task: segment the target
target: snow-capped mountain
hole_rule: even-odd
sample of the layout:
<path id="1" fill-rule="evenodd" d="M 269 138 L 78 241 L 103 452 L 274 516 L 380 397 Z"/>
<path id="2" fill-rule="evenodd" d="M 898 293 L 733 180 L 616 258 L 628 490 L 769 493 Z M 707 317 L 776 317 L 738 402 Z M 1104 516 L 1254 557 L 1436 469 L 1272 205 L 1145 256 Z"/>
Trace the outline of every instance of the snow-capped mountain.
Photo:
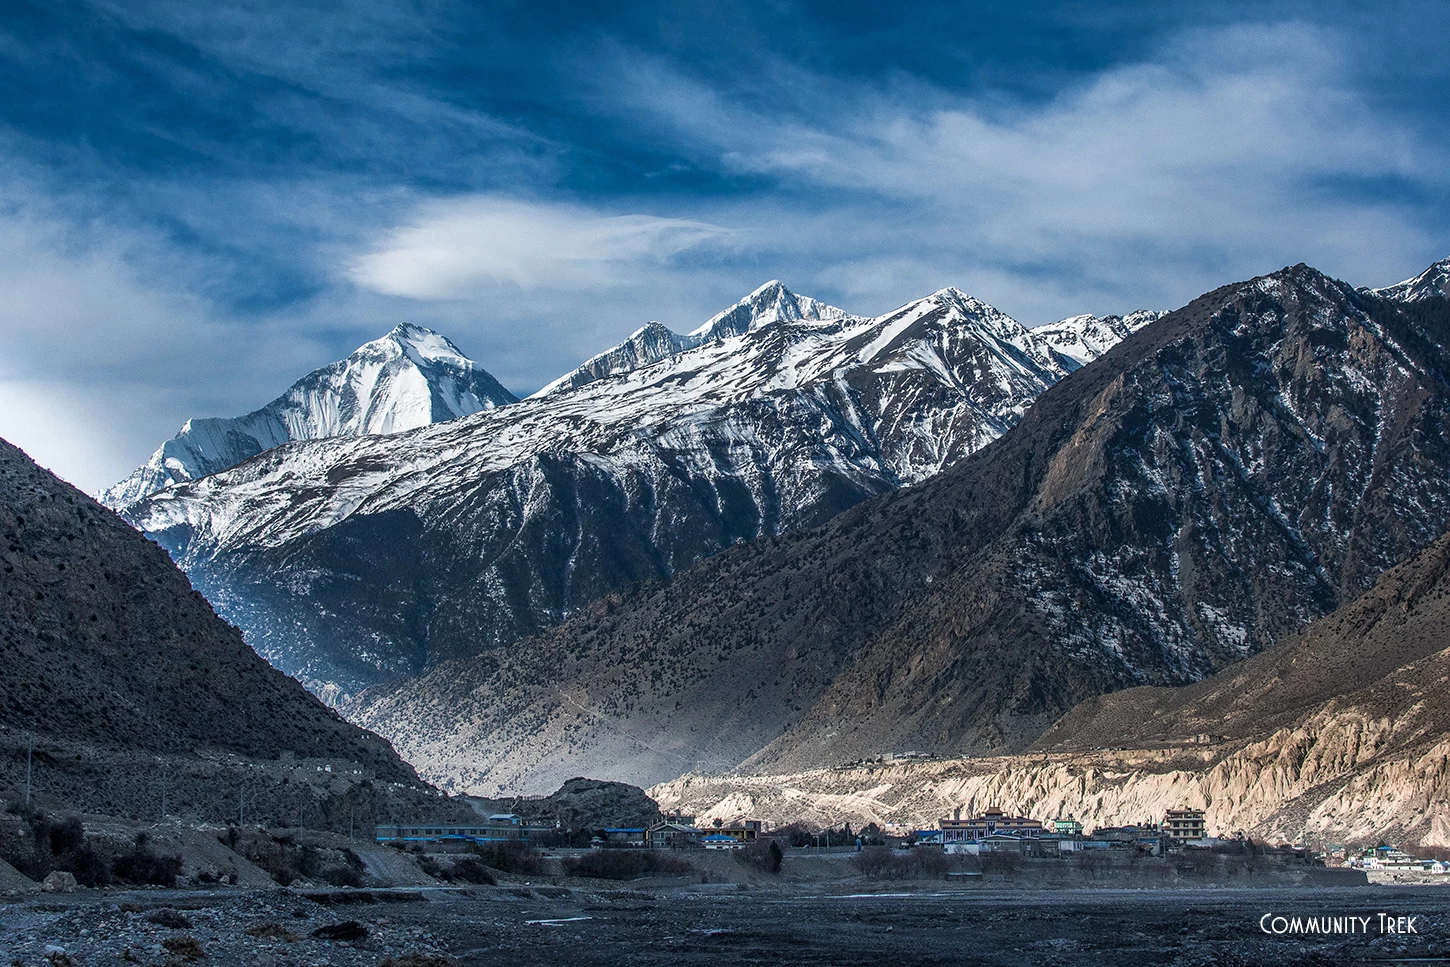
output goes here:
<path id="1" fill-rule="evenodd" d="M 213 474 L 289 441 L 399 432 L 514 402 L 518 399 L 441 334 L 405 323 L 379 339 L 366 343 L 347 357 L 307 374 L 276 400 L 242 417 L 190 419 L 176 436 L 161 446 L 144 465 L 103 493 L 101 501 L 114 509 L 124 508 L 167 486 Z"/>
<path id="2" fill-rule="evenodd" d="M 734 306 L 714 316 L 688 335 L 692 338 L 702 341 L 715 341 L 742 334 L 776 322 L 825 322 L 861 319 L 840 309 L 791 292 L 778 280 L 770 280 Z"/>
<path id="3" fill-rule="evenodd" d="M 129 517 L 169 548 L 222 613 L 244 628 L 257 650 L 319 691 L 341 692 L 513 641 L 626 584 L 664 576 L 740 541 L 820 523 L 866 497 L 927 478 L 992 441 L 1017 422 L 1035 398 L 1078 365 L 1008 315 L 950 288 L 873 319 L 853 316 L 770 283 L 691 333 L 685 346 L 664 327 L 602 355 L 549 390 L 521 403 L 387 437 L 337 438 L 278 447 L 235 468 L 155 494 L 131 510 Z"/>
<path id="4" fill-rule="evenodd" d="M 547 788 L 580 771 L 645 785 L 688 773 L 797 773 L 911 749 L 955 757 L 1022 750 L 1076 703 L 1132 685 L 1186 685 L 1288 638 L 1369 588 L 1388 568 L 1419 553 L 1450 527 L 1450 305 L 1433 298 L 1411 305 L 1369 295 L 1302 265 L 1215 290 L 1148 326 L 1044 392 L 1008 433 L 922 482 L 851 508 L 818 529 L 735 548 L 676 573 L 670 581 L 624 589 L 526 641 L 367 691 L 347 706 L 348 717 L 388 737 L 425 775 L 480 792 Z M 959 322 L 950 328 L 1010 372 L 1019 346 L 980 334 L 998 327 L 941 293 L 930 301 Z M 857 349 L 862 359 L 913 315 L 937 312 L 923 303 L 888 322 Z M 1403 703 L 1433 705 L 1435 673 L 1414 679 Z M 1383 737 L 1354 715 L 1354 743 Z M 893 365 L 914 352 L 905 342 L 886 346 Z M 1347 645 L 1368 645 L 1359 626 L 1344 627 Z M 1418 613 L 1396 598 L 1396 615 Z"/>
<path id="5" fill-rule="evenodd" d="M 1450 297 L 1450 257 L 1438 261 L 1416 276 L 1391 286 L 1370 290 L 1374 294 L 1397 301 L 1414 303 L 1433 297 Z"/>
<path id="6" fill-rule="evenodd" d="M 563 390 L 572 389 L 615 375 L 628 372 L 653 363 L 699 344 L 701 340 L 675 333 L 657 321 L 651 321 L 630 335 L 624 342 L 587 360 L 577 368 L 543 387 L 533 396 L 540 397 Z"/>
<path id="7" fill-rule="evenodd" d="M 1080 315 L 1034 329 L 1034 333 L 1044 339 L 1055 351 L 1071 360 L 1079 368 L 1101 356 L 1132 333 L 1166 315 L 1165 311 L 1138 310 L 1125 316 L 1111 315 L 1106 316 Z"/>
<path id="8" fill-rule="evenodd" d="M 842 310 L 791 292 L 778 280 L 770 280 L 731 308 L 718 314 L 688 334 L 677 334 L 655 320 L 631 334 L 626 341 L 593 357 L 574 370 L 547 385 L 534 395 L 543 396 L 564 389 L 572 389 L 603 378 L 631 371 L 708 342 L 716 342 L 776 322 L 790 322 L 863 320 Z"/>

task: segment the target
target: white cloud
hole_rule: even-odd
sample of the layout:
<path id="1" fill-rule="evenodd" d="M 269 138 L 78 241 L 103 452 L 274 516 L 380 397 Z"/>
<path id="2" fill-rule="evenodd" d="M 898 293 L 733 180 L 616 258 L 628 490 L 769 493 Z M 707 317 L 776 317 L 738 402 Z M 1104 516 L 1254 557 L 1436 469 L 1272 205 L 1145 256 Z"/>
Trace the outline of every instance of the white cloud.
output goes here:
<path id="1" fill-rule="evenodd" d="M 1214 286 L 1303 260 L 1358 284 L 1391 284 L 1450 252 L 1443 210 L 1390 200 L 1414 195 L 1444 199 L 1448 167 L 1433 129 L 1370 101 L 1357 83 L 1353 45 L 1330 32 L 1289 24 L 1184 33 L 1146 62 L 1113 68 L 1043 103 L 965 96 L 899 79 L 869 87 L 782 64 L 745 98 L 695 82 L 634 51 L 580 73 L 611 80 L 590 110 L 714 181 L 716 192 L 586 206 L 475 194 L 417 203 L 406 186 L 334 178 L 156 183 L 151 201 L 200 238 L 223 222 L 243 253 L 286 244 L 289 263 L 318 284 L 304 301 L 273 311 L 228 307 L 220 302 L 276 267 L 264 259 L 211 254 L 130 222 L 102 197 L 91 212 L 48 179 L 20 174 L 7 147 L 0 228 L 0 432 L 91 491 L 120 478 L 190 416 L 240 414 L 268 400 L 297 377 L 406 319 L 442 329 L 512 389 L 525 394 L 652 317 L 686 330 L 770 277 L 856 312 L 878 312 L 947 284 L 958 284 L 1032 325 L 1078 312 L 1175 307 Z M 505 172 L 522 193 L 550 192 L 556 151 L 526 162 L 454 152 L 471 138 L 530 136 L 441 103 L 425 113 L 436 144 L 406 155 Z M 325 71 L 293 77 L 284 51 L 250 42 L 251 68 L 331 91 Z M 358 150 L 379 152 L 416 130 L 380 122 Z M 210 50 L 233 28 L 206 18 L 192 22 Z M 423 110 L 414 100 L 391 98 L 405 114 Z M 346 280 L 315 278 L 339 266 Z"/>
<path id="2" fill-rule="evenodd" d="M 687 250 L 731 239 L 731 230 L 707 222 L 638 214 L 606 215 L 581 206 L 516 201 L 492 196 L 474 196 L 425 203 L 407 225 L 394 231 L 374 250 L 355 259 L 346 270 L 356 284 L 386 294 L 421 299 L 462 298 L 499 286 L 521 289 L 587 290 L 636 283 L 643 269 L 660 267 Z"/>

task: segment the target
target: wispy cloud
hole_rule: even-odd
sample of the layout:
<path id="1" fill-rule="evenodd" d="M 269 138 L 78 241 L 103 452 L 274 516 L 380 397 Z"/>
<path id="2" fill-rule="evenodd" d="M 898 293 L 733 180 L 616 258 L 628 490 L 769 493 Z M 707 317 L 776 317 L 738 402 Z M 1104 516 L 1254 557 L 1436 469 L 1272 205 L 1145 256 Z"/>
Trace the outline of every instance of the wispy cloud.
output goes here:
<path id="1" fill-rule="evenodd" d="M 0 379 L 0 433 L 78 485 L 93 492 L 114 481 L 125 468 L 176 431 L 185 415 L 219 415 L 243 412 L 285 388 L 295 376 L 326 359 L 329 352 L 312 334 L 281 321 L 234 316 L 182 287 L 157 283 L 163 265 L 152 263 L 144 274 L 133 265 L 141 253 L 155 258 L 158 242 L 98 221 L 90 224 L 90 238 L 73 224 L 13 208 L 0 214 Z"/>
<path id="2" fill-rule="evenodd" d="M 740 173 L 773 178 L 775 194 L 811 192 L 840 228 L 831 232 L 781 231 L 780 241 L 853 240 L 841 263 L 818 268 L 820 279 L 886 287 L 956 265 L 961 276 L 994 279 L 1017 311 L 1040 317 L 1069 310 L 1064 298 L 1178 304 L 1211 283 L 1304 260 L 1357 280 L 1385 280 L 1437 255 L 1448 243 L 1440 209 L 1427 211 L 1418 196 L 1443 195 L 1450 178 L 1438 138 L 1375 104 L 1360 87 L 1348 39 L 1323 29 L 1291 23 L 1182 32 L 1146 62 L 1118 66 L 1038 104 L 961 96 L 911 83 L 846 90 L 817 78 L 801 87 L 821 90 L 821 111 L 774 114 L 738 104 L 707 85 L 636 54 L 611 99 L 652 119 L 681 149 Z"/>
<path id="3" fill-rule="evenodd" d="M 425 203 L 404 227 L 391 232 L 376 249 L 351 261 L 346 273 L 358 285 L 387 294 L 422 299 L 469 298 L 498 285 L 525 289 L 591 290 L 639 282 L 641 268 L 663 266 L 680 253 L 732 239 L 731 230 L 703 221 L 638 214 L 605 214 L 573 204 L 522 202 L 486 195 Z"/>
<path id="4" fill-rule="evenodd" d="M 438 0 L 345 0 L 331 12 L 261 0 L 86 0 L 68 5 L 22 0 L 0 26 L 0 434 L 28 445 L 68 476 L 94 489 L 121 476 L 189 416 L 238 413 L 265 402 L 296 377 L 404 320 L 440 327 L 516 392 L 527 392 L 651 318 L 688 329 L 770 276 L 856 312 L 877 312 L 948 283 L 962 286 L 1032 324 L 1077 312 L 1179 305 L 1211 286 L 1304 260 L 1357 283 L 1390 284 L 1450 252 L 1449 61 L 1438 42 L 1450 18 L 1433 0 L 1393 0 L 1391 7 L 1212 4 L 1212 10 L 1113 0 L 1074 23 L 1058 8 L 981 10 L 943 1 L 896 21 L 842 7 L 824 14 L 768 0 L 731 5 L 586 5 L 566 19 L 545 8 Z M 1249 23 L 1273 8 L 1318 20 Z"/>

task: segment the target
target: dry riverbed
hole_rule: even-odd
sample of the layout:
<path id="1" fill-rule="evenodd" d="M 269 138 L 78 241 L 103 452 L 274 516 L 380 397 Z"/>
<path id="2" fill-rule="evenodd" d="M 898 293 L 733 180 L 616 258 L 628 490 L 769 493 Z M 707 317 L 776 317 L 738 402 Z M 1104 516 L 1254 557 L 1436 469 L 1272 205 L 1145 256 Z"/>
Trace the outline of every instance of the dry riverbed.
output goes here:
<path id="1" fill-rule="evenodd" d="M 1386 963 L 1450 956 L 1450 892 L 1439 888 L 1204 889 L 1019 891 L 921 884 L 905 889 L 849 892 L 720 884 L 640 889 L 516 884 L 493 887 L 380 891 L 98 891 L 17 897 L 0 906 L 0 962 L 35 967 L 121 964 L 316 965 L 320 967 L 581 965 L 890 964 L 894 967 L 955 964 L 1020 965 L 1310 965 Z M 1351 934 L 1305 935 L 1263 933 L 1274 915 L 1368 919 L 1367 929 Z M 1380 913 L 1396 918 L 1414 933 L 1382 933 Z"/>

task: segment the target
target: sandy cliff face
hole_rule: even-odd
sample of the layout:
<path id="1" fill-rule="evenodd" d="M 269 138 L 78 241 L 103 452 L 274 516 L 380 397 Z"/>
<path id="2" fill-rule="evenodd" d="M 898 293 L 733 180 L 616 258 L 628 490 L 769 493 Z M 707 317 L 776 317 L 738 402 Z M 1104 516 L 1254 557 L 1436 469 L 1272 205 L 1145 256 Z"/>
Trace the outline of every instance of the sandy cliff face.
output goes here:
<path id="1" fill-rule="evenodd" d="M 1450 786 L 1445 769 L 1450 740 L 1407 753 L 1380 757 L 1373 752 L 1393 728 L 1387 720 L 1369 721 L 1351 715 L 1318 733 L 1311 727 L 1283 731 L 1263 741 L 1233 749 L 1128 750 L 1096 753 L 1004 757 L 821 770 L 784 776 L 728 777 L 686 777 L 652 788 L 651 794 L 665 810 L 680 808 L 708 819 L 752 816 L 778 824 L 798 820 L 822 824 L 892 822 L 928 829 L 960 807 L 965 816 L 995 806 L 1042 819 L 1072 814 L 1088 827 L 1160 820 L 1165 809 L 1186 805 L 1205 809 L 1210 831 L 1224 836 L 1239 830 L 1260 839 L 1321 844 L 1389 839 L 1402 844 L 1450 846 Z"/>

